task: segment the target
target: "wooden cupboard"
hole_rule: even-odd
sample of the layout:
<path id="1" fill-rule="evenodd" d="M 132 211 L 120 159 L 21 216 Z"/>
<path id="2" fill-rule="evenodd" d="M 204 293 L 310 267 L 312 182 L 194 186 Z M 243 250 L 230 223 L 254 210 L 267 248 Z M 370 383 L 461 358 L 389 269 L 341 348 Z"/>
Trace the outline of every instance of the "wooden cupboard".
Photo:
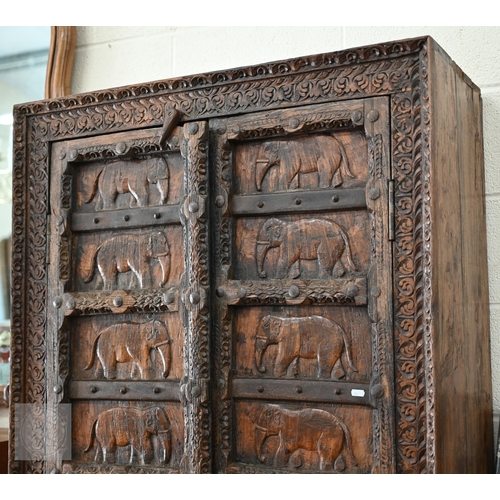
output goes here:
<path id="1" fill-rule="evenodd" d="M 423 37 L 243 68 L 119 88 L 20 105 L 15 108 L 11 416 L 10 473 L 473 473 L 493 471 L 493 445 L 481 101 L 479 90 L 430 37 Z"/>

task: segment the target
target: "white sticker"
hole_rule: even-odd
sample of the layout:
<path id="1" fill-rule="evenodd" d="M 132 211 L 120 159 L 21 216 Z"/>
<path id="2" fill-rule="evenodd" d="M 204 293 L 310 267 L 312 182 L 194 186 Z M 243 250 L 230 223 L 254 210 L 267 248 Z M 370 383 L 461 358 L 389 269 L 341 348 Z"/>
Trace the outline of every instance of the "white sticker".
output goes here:
<path id="1" fill-rule="evenodd" d="M 365 392 L 364 390 L 356 389 L 352 389 L 351 391 L 351 395 L 354 397 L 363 397 L 365 396 Z"/>

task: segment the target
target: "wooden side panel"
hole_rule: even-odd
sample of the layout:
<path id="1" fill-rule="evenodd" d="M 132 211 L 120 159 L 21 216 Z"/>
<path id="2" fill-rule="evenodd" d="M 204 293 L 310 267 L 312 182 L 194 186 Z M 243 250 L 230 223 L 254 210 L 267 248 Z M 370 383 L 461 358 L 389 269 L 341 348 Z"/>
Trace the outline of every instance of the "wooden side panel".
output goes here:
<path id="1" fill-rule="evenodd" d="M 432 263 L 433 366 L 430 370 L 434 392 L 435 420 L 435 465 L 437 473 L 478 473 L 491 472 L 493 467 L 492 408 L 490 371 L 488 285 L 487 273 L 481 102 L 478 89 L 471 84 L 441 50 L 431 51 L 430 78 L 431 146 L 432 156 L 430 173 L 432 228 L 430 247 Z"/>

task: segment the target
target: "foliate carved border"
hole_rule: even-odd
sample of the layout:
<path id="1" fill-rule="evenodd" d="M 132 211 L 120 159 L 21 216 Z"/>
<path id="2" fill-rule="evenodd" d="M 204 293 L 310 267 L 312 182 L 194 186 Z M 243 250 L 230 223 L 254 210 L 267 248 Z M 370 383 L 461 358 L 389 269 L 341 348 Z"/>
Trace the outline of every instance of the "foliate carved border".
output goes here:
<path id="1" fill-rule="evenodd" d="M 395 241 L 394 264 L 395 281 L 394 286 L 395 297 L 396 415 L 397 428 L 398 472 L 435 473 L 433 411 L 434 403 L 433 399 L 432 346 L 430 305 L 432 292 L 430 284 L 430 232 L 431 222 L 429 206 L 430 171 L 429 118 L 427 71 L 427 52 L 422 50 L 420 63 L 413 70 L 411 90 L 392 96 L 393 176 L 395 180 Z"/>
<path id="2" fill-rule="evenodd" d="M 427 448 L 427 442 L 433 441 L 432 408 L 432 358 L 429 305 L 430 297 L 429 275 L 430 217 L 428 206 L 429 158 L 426 80 L 426 38 L 415 39 L 234 70 L 152 83 L 17 106 L 15 110 L 14 141 L 12 293 L 12 338 L 11 419 L 15 421 L 13 408 L 16 403 L 44 403 L 46 399 L 45 374 L 46 347 L 45 343 L 47 286 L 46 263 L 48 224 L 48 166 L 50 141 L 160 125 L 165 102 L 173 104 L 182 112 L 185 120 L 223 116 L 245 112 L 384 94 L 392 94 L 393 169 L 396 180 L 396 243 L 394 260 L 395 278 L 395 330 L 397 406 L 398 472 L 433 472 L 433 447 Z M 11 457 L 10 472 L 43 472 L 43 462 L 16 462 Z M 38 429 L 35 438 L 43 447 L 43 429 Z M 14 456 L 15 429 L 10 444 L 10 457 Z M 221 262 L 226 261 L 228 249 L 221 249 Z M 227 231 L 222 220 L 220 231 Z"/>
<path id="3" fill-rule="evenodd" d="M 176 107 L 182 114 L 184 119 L 193 120 L 275 108 L 282 106 L 312 104 L 335 99 L 362 97 L 366 95 L 387 94 L 406 89 L 410 84 L 411 70 L 426 39 L 420 38 L 356 49 L 301 58 L 239 69 L 156 82 L 22 105 L 16 109 L 23 114 L 37 114 L 41 119 L 40 127 L 47 138 L 53 140 L 140 127 L 162 125 L 164 104 Z"/>
<path id="4" fill-rule="evenodd" d="M 210 373 L 209 306 L 208 302 L 209 290 L 208 221 L 207 213 L 208 183 L 208 124 L 203 122 L 184 125 L 184 136 L 181 142 L 181 152 L 187 164 L 184 176 L 184 200 L 181 211 L 181 222 L 183 226 L 185 255 L 184 260 L 185 274 L 182 280 L 185 290 L 183 299 L 186 312 L 187 326 L 184 353 L 184 377 L 181 383 L 181 397 L 184 405 L 185 433 L 185 465 L 190 473 L 211 473 L 211 449 L 210 445 L 211 427 L 211 415 L 209 389 Z"/>

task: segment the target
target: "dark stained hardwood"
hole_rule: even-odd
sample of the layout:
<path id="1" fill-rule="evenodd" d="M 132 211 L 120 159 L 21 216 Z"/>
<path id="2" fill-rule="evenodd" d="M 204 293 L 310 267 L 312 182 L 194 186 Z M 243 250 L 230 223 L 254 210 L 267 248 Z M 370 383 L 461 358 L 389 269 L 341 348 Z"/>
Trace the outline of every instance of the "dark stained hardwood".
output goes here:
<path id="1" fill-rule="evenodd" d="M 19 403 L 33 404 L 31 460 L 16 460 L 12 451 L 23 430 L 12 428 L 10 473 L 487 473 L 493 470 L 492 410 L 481 105 L 480 92 L 431 38 L 426 37 L 325 54 L 16 106 L 15 119 L 11 418 Z M 71 458 L 62 455 L 60 433 L 65 427 L 60 404 L 71 408 Z"/>

